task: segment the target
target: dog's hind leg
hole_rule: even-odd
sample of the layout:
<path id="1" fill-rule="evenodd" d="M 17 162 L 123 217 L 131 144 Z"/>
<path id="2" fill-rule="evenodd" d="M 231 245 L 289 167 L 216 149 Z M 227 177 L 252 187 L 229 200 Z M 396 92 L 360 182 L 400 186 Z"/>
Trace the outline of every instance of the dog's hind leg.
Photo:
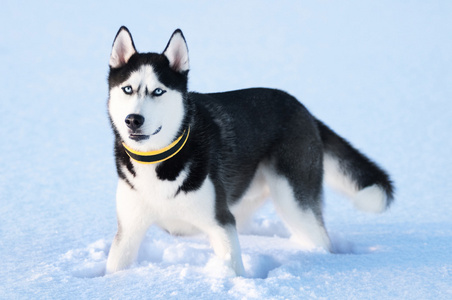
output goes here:
<path id="1" fill-rule="evenodd" d="M 287 136 L 272 156 L 268 163 L 265 174 L 276 209 L 293 235 L 294 239 L 307 249 L 323 248 L 331 252 L 331 244 L 323 221 L 322 210 L 323 156 L 322 145 L 316 136 L 309 134 L 309 123 L 305 123 L 298 131 L 295 125 Z"/>
<path id="2" fill-rule="evenodd" d="M 296 194 L 294 190 L 287 179 L 280 175 L 272 174 L 268 179 L 272 199 L 275 205 L 276 210 L 281 217 L 292 234 L 292 236 L 305 250 L 312 250 L 322 248 L 331 252 L 331 244 L 326 230 L 324 226 L 321 211 L 311 205 L 303 205 L 301 201 L 296 198 Z M 313 199 L 307 202 L 314 203 L 322 199 Z"/>

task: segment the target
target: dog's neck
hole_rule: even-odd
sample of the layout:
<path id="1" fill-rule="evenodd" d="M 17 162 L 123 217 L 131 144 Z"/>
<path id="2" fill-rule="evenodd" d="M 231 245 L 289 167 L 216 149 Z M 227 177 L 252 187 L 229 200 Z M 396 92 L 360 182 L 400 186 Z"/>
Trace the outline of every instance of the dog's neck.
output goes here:
<path id="1" fill-rule="evenodd" d="M 147 152 L 142 152 L 134 150 L 129 147 L 124 143 L 123 144 L 125 150 L 129 157 L 133 160 L 139 163 L 146 164 L 154 164 L 165 161 L 176 155 L 179 151 L 183 148 L 187 141 L 190 133 L 190 126 L 182 132 L 182 135 L 169 145 L 161 149 Z"/>

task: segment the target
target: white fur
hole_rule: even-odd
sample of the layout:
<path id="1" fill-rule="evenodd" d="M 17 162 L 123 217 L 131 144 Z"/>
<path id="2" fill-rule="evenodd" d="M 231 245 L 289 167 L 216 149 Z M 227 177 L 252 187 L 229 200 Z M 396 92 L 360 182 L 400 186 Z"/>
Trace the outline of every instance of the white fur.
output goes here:
<path id="1" fill-rule="evenodd" d="M 183 72 L 189 70 L 189 64 L 188 49 L 185 41 L 180 31 L 176 31 L 173 35 L 170 40 L 168 45 L 163 54 L 167 57 L 170 63 L 171 68 L 178 72 Z"/>
<path id="2" fill-rule="evenodd" d="M 117 194 L 117 210 L 119 229 L 111 248 L 107 264 L 107 274 L 129 267 L 136 258 L 141 241 L 149 226 L 155 224 L 173 234 L 180 235 L 193 234 L 201 231 L 208 235 L 215 253 L 224 260 L 226 264 L 232 268 L 237 275 L 243 275 L 244 271 L 237 234 L 235 228 L 231 226 L 223 227 L 218 224 L 215 218 L 215 193 L 213 184 L 209 178 L 205 180 L 201 188 L 197 191 L 188 193 L 181 192 L 175 197 L 178 188 L 186 177 L 188 173 L 184 171 L 173 181 L 163 181 L 157 178 L 155 171 L 155 165 L 143 165 L 134 162 L 134 167 L 138 175 L 132 179 L 133 189 L 122 180 L 119 180 Z"/>
<path id="3" fill-rule="evenodd" d="M 132 190 L 128 184 L 119 179 L 116 196 L 116 205 L 118 221 L 118 231 L 111 246 L 107 261 L 106 272 L 108 274 L 127 268 L 135 261 L 141 242 L 153 219 L 148 218 L 148 214 L 142 198 L 136 190 Z"/>
<path id="4" fill-rule="evenodd" d="M 139 151 L 148 151 L 160 149 L 168 145 L 174 140 L 176 136 L 184 116 L 184 108 L 182 96 L 179 92 L 170 89 L 161 83 L 158 79 L 151 65 L 145 65 L 138 70 L 132 73 L 128 79 L 121 85 L 112 88 L 110 92 L 109 107 L 109 112 L 114 125 L 123 139 L 129 147 Z M 125 119 L 128 114 L 139 114 L 145 117 L 145 122 L 141 128 L 143 134 L 150 135 L 150 139 L 138 142 L 129 138 L 129 128 L 126 126 Z M 145 93 L 146 88 L 150 93 L 157 88 L 161 88 L 167 92 L 158 97 L 146 96 Z M 128 95 L 120 88 L 130 85 L 133 89 L 133 95 Z M 157 134 L 152 135 L 161 125 L 162 129 Z"/>
<path id="5" fill-rule="evenodd" d="M 384 191 L 380 186 L 376 185 L 372 185 L 363 189 L 357 193 L 352 199 L 352 201 L 355 207 L 363 211 L 377 213 L 381 213 L 386 209 L 387 205 L 387 197 Z"/>
<path id="6" fill-rule="evenodd" d="M 324 165 L 324 180 L 328 185 L 350 197 L 353 197 L 358 191 L 356 184 L 352 181 L 342 171 L 336 159 L 328 154 L 324 154 L 323 167 Z"/>
<path id="7" fill-rule="evenodd" d="M 110 273 L 127 268 L 135 261 L 141 242 L 148 228 L 154 224 L 173 234 L 180 235 L 192 234 L 200 232 L 207 234 L 213 249 L 217 256 L 238 275 L 244 274 L 239 241 L 235 226 L 231 225 L 223 226 L 217 221 L 215 207 L 215 189 L 212 181 L 208 176 L 199 189 L 188 193 L 178 191 L 188 175 L 189 165 L 181 172 L 175 180 L 160 180 L 155 172 L 158 165 L 146 165 L 132 161 L 135 174 L 130 174 L 126 167 L 122 167 L 127 180 L 119 179 L 116 196 L 118 224 L 118 232 L 113 242 L 108 256 L 106 272 Z M 160 149 L 167 146 L 175 139 L 185 114 L 182 94 L 167 87 L 159 81 L 152 66 L 145 65 L 132 73 L 120 86 L 115 86 L 110 90 L 109 113 L 114 126 L 121 137 L 129 147 L 142 152 Z M 297 241 L 306 249 L 311 250 L 321 248 L 331 251 L 331 243 L 323 224 L 322 216 L 300 204 L 287 178 L 279 174 L 267 164 L 261 163 L 245 195 L 236 203 L 230 209 L 236 220 L 238 226 L 242 226 L 258 206 L 263 203 L 270 191 L 277 210 Z M 359 191 L 356 184 L 345 174 L 333 157 L 324 155 L 325 180 L 334 187 L 351 196 L 356 207 L 363 210 L 378 212 L 385 208 L 387 199 L 382 188 L 376 185 L 371 186 Z M 171 68 L 177 72 L 183 73 L 189 69 L 188 49 L 181 31 L 175 31 L 163 54 L 167 57 Z M 110 66 L 114 68 L 123 66 L 136 51 L 131 37 L 126 29 L 122 29 L 116 37 L 110 59 Z M 144 124 L 140 127 L 140 134 L 151 136 L 148 140 L 136 141 L 129 138 L 130 131 L 124 120 L 130 114 L 139 114 L 145 118 Z M 167 91 L 160 96 L 152 96 L 152 92 L 157 88 Z M 130 85 L 133 91 L 131 95 L 124 93 L 122 88 Z M 321 199 L 310 199 L 317 202 Z"/>
<path id="8" fill-rule="evenodd" d="M 133 188 L 122 180 L 118 181 L 117 196 L 118 233 L 112 245 L 107 263 L 107 273 L 111 273 L 128 267 L 134 262 L 141 242 L 149 226 L 155 224 L 173 234 L 193 234 L 201 231 L 208 235 L 215 253 L 227 263 L 238 276 L 244 274 L 237 234 L 235 228 L 230 226 L 223 227 L 215 220 L 215 193 L 212 181 L 207 178 L 199 190 L 186 194 L 182 192 L 176 194 L 188 174 L 184 169 L 174 181 L 163 181 L 157 178 L 155 169 L 157 165 L 145 165 L 133 162 L 136 176 L 132 176 L 124 167 L 123 171 L 128 181 L 132 184 Z M 113 124 L 127 145 L 138 151 L 148 151 L 162 148 L 173 142 L 184 116 L 184 106 L 181 94 L 166 87 L 159 81 L 151 66 L 146 65 L 131 74 L 129 78 L 121 85 L 110 89 L 109 111 Z M 125 117 L 130 114 L 139 114 L 145 117 L 145 122 L 141 128 L 143 134 L 151 135 L 149 140 L 137 142 L 129 139 L 129 130 L 125 123 Z M 149 93 L 159 87 L 167 92 L 159 97 L 147 96 L 145 92 L 146 87 Z M 132 95 L 125 94 L 121 88 L 130 85 L 134 91 Z M 158 134 L 152 135 L 160 125 L 162 128 Z M 173 39 L 176 45 L 179 39 L 176 35 Z"/>
<path id="9" fill-rule="evenodd" d="M 214 226 L 210 228 L 207 232 L 211 244 L 213 248 L 216 255 L 225 262 L 225 264 L 233 270 L 237 276 L 241 276 L 245 275 L 245 273 L 241 255 L 241 251 L 238 237 L 236 229 L 233 225 L 230 225 L 225 228 L 218 226 Z"/>
<path id="10" fill-rule="evenodd" d="M 377 185 L 373 185 L 360 190 L 358 188 L 354 182 L 341 170 L 337 161 L 331 156 L 325 153 L 324 158 L 324 181 L 333 188 L 343 193 L 349 197 L 356 208 L 363 211 L 377 213 L 383 212 L 387 205 L 387 198 L 383 189 Z"/>
<path id="11" fill-rule="evenodd" d="M 265 173 L 266 178 L 269 185 L 272 197 L 277 211 L 280 215 L 293 235 L 293 238 L 303 247 L 307 250 L 312 250 L 320 248 L 330 251 L 331 247 L 330 241 L 326 230 L 316 217 L 312 210 L 305 210 L 300 206 L 295 198 L 294 192 L 287 179 L 278 175 L 272 170 L 268 169 Z"/>
<path id="12" fill-rule="evenodd" d="M 109 64 L 113 68 L 117 68 L 122 66 L 126 64 L 130 58 L 136 51 L 133 45 L 132 39 L 129 33 L 123 28 L 118 34 L 114 42 L 111 55 Z"/>
<path id="13" fill-rule="evenodd" d="M 265 179 L 262 165 L 257 170 L 255 175 L 250 185 L 242 198 L 229 208 L 231 212 L 234 216 L 236 221 L 236 225 L 239 230 L 244 228 L 244 227 L 248 222 L 253 213 L 262 205 L 270 193 Z"/>

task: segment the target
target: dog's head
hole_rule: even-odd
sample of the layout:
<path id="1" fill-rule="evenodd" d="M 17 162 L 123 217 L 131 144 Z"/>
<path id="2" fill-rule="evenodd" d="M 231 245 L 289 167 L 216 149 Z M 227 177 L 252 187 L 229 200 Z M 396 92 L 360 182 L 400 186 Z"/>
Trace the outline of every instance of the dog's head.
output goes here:
<path id="1" fill-rule="evenodd" d="M 183 129 L 183 125 L 187 112 L 186 96 L 189 65 L 188 51 L 184 37 L 180 30 L 175 31 L 162 54 L 154 53 L 137 53 L 131 34 L 126 27 L 121 27 L 114 40 L 110 60 L 110 70 L 108 78 L 109 88 L 109 94 L 108 109 L 113 128 L 121 140 L 130 147 L 139 151 L 149 151 L 163 148 L 172 142 Z"/>

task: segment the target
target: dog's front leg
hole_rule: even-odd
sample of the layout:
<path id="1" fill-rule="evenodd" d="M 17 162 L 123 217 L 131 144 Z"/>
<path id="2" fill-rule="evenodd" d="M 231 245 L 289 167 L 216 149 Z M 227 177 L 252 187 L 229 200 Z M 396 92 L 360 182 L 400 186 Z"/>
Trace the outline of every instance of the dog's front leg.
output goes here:
<path id="1" fill-rule="evenodd" d="M 150 225 L 150 221 L 147 216 L 145 208 L 142 201 L 135 191 L 127 184 L 121 180 L 119 180 L 116 198 L 118 225 L 118 230 L 110 249 L 107 262 L 106 270 L 106 274 L 108 274 L 128 268 L 136 259 L 140 245 L 145 234 Z"/>
<path id="2" fill-rule="evenodd" d="M 245 274 L 244 268 L 241 256 L 241 253 L 238 236 L 236 229 L 234 225 L 230 224 L 231 225 L 219 226 L 214 228 L 208 231 L 209 240 L 216 255 L 221 259 L 234 271 L 237 276 L 244 276 Z"/>

